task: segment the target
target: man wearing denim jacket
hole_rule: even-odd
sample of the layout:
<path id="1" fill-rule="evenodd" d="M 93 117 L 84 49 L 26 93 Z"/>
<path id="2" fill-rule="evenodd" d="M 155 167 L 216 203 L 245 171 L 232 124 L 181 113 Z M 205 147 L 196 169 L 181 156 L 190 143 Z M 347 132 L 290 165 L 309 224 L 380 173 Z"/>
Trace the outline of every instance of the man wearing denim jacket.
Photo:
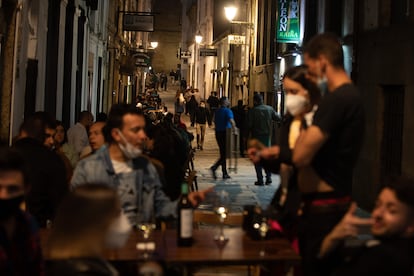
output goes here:
<path id="1" fill-rule="evenodd" d="M 154 166 L 146 157 L 141 155 L 141 150 L 146 139 L 145 129 L 145 119 L 143 113 L 134 106 L 127 104 L 117 104 L 112 106 L 106 125 L 104 128 L 104 133 L 107 145 L 91 156 L 79 162 L 76 168 L 71 182 L 73 187 L 84 184 L 89 183 L 105 184 L 112 187 L 117 190 L 120 198 L 123 210 L 133 225 L 140 221 L 147 220 L 153 214 L 158 218 L 163 218 L 176 217 L 176 202 L 172 202 L 163 192 L 159 176 Z M 189 195 L 193 205 L 197 205 L 198 201 L 204 199 L 206 191 L 194 192 Z"/>

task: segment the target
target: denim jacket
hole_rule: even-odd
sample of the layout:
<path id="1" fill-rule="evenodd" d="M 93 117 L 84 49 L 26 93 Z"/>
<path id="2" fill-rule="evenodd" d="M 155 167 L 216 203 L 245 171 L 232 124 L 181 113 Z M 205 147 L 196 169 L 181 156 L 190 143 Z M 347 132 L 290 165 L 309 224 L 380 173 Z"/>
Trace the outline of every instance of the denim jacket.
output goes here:
<path id="1" fill-rule="evenodd" d="M 176 213 L 177 201 L 172 202 L 163 192 L 161 183 L 155 167 L 146 157 L 141 156 L 133 160 L 133 171 L 130 173 L 124 173 L 116 174 L 111 161 L 108 148 L 104 147 L 86 159 L 79 161 L 73 175 L 71 183 L 73 187 L 84 184 L 104 184 L 117 189 L 123 210 L 130 220 L 131 224 L 135 225 L 141 218 L 146 220 L 155 212 L 155 217 L 165 219 L 178 216 Z"/>

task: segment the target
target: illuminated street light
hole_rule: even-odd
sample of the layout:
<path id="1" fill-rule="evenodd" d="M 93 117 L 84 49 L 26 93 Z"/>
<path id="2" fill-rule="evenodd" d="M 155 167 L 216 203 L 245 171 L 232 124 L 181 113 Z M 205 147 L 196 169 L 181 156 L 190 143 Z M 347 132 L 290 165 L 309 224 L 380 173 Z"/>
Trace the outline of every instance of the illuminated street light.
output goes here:
<path id="1" fill-rule="evenodd" d="M 224 7 L 226 19 L 227 18 L 231 23 L 235 17 L 237 13 L 237 8 L 233 6 L 227 6 L 229 7 Z"/>
<path id="2" fill-rule="evenodd" d="M 203 38 L 200 32 L 197 32 L 196 36 L 195 37 L 195 41 L 198 45 L 199 44 L 201 43 Z"/>
<path id="3" fill-rule="evenodd" d="M 157 48 L 158 46 L 158 42 L 156 41 L 151 41 L 150 44 L 153 49 Z"/>
<path id="4" fill-rule="evenodd" d="M 201 43 L 203 38 L 200 32 L 201 31 L 197 31 L 197 32 L 195 36 L 195 41 L 196 43 L 194 47 L 195 48 L 194 65 L 194 82 L 193 87 L 197 88 L 198 86 L 198 68 L 197 59 L 199 59 L 199 53 L 198 55 L 199 50 L 197 46 L 198 45 Z"/>
<path id="5" fill-rule="evenodd" d="M 235 21 L 233 20 L 237 14 L 238 8 L 233 6 L 226 6 L 228 7 L 224 7 L 226 19 L 230 21 L 230 23 L 235 24 L 242 25 L 246 25 L 251 28 L 253 28 L 253 24 L 251 22 L 239 21 Z"/>

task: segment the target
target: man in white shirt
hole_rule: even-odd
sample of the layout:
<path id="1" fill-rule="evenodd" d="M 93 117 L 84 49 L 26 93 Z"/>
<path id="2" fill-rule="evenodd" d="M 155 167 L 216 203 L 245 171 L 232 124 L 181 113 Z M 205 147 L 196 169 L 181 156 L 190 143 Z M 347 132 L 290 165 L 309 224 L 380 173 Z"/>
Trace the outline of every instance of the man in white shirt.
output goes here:
<path id="1" fill-rule="evenodd" d="M 68 129 L 67 136 L 68 140 L 68 144 L 70 144 L 74 147 L 76 152 L 80 155 L 81 152 L 84 147 L 89 146 L 89 144 L 88 133 L 87 128 L 89 128 L 93 122 L 93 115 L 88 111 L 82 111 L 79 116 L 79 120 L 75 125 Z"/>

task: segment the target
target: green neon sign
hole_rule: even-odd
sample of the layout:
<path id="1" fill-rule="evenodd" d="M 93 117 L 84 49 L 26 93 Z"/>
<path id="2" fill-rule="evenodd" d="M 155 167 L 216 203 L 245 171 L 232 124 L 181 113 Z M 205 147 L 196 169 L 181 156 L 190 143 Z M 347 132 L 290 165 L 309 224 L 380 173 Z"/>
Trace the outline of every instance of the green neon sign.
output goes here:
<path id="1" fill-rule="evenodd" d="M 277 42 L 282 43 L 300 43 L 300 0 L 278 0 L 278 10 L 277 23 L 276 38 Z"/>

